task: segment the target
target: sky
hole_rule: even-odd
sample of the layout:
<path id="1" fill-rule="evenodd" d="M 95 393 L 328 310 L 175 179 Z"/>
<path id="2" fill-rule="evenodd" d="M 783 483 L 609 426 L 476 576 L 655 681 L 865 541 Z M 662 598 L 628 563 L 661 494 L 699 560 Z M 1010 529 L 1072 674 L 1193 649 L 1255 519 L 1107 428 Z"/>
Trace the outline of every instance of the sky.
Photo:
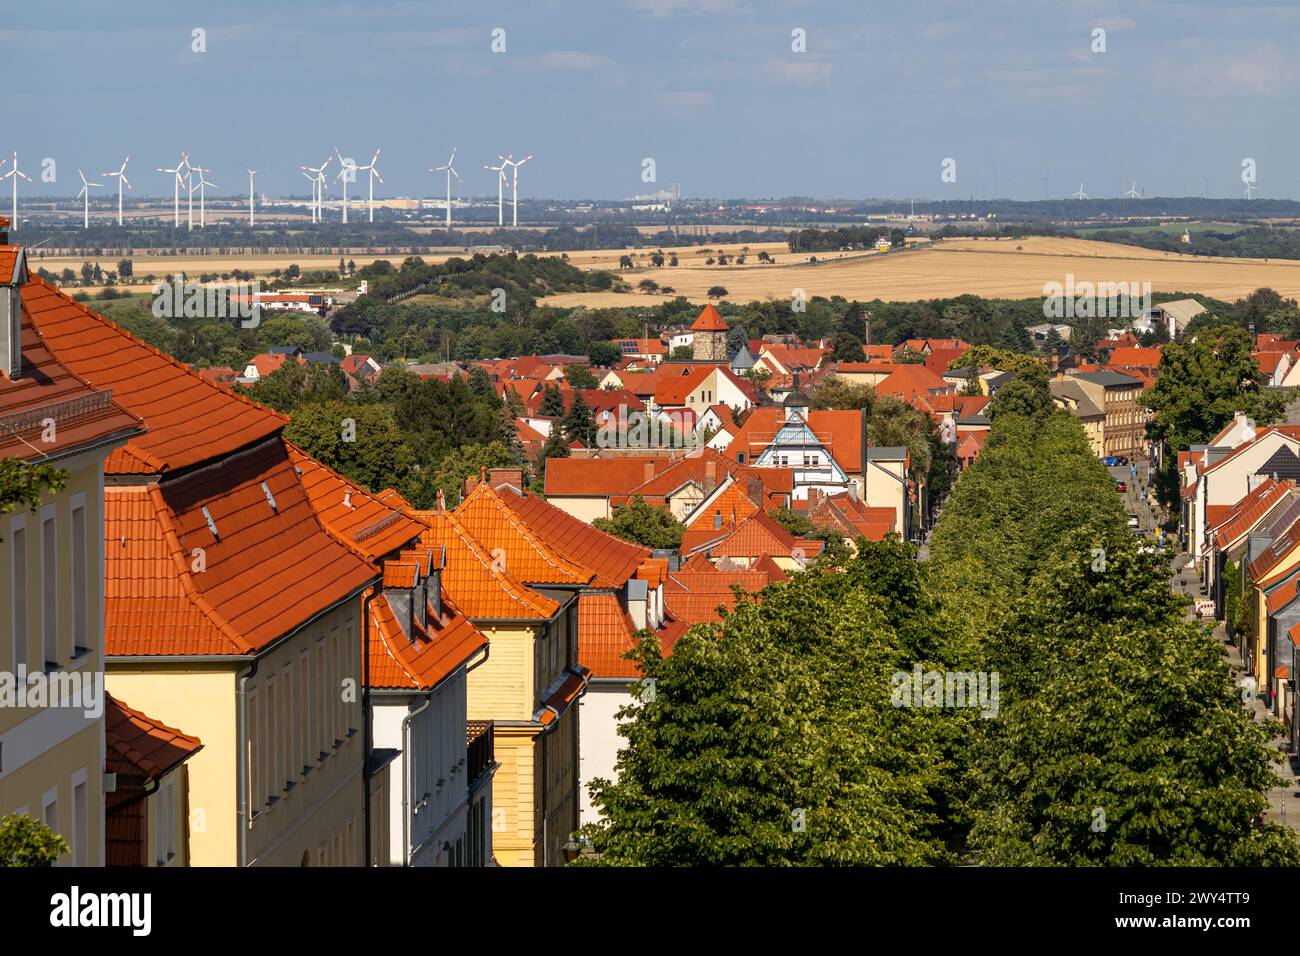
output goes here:
<path id="1" fill-rule="evenodd" d="M 1093 197 L 1117 196 L 1133 182 L 1148 195 L 1242 196 L 1242 161 L 1252 159 L 1260 197 L 1300 199 L 1300 4 L 1174 0 L 958 0 L 776 2 L 772 0 L 480 0 L 458 3 L 405 0 L 46 0 L 14 7 L 0 23 L 0 56 L 9 106 L 0 125 L 0 156 L 18 150 L 20 168 L 37 180 L 22 195 L 73 195 L 80 177 L 116 169 L 127 154 L 135 195 L 171 195 L 171 179 L 154 168 L 173 165 L 185 149 L 224 195 L 247 194 L 246 166 L 259 169 L 258 192 L 306 194 L 300 165 L 318 165 L 335 147 L 364 165 L 380 146 L 378 196 L 442 195 L 443 175 L 430 172 L 457 146 L 458 196 L 494 195 L 496 174 L 482 168 L 502 153 L 535 156 L 520 172 L 520 197 L 619 199 L 680 183 L 683 196 L 730 198 L 1043 198 L 1083 189 Z M 655 183 L 643 182 L 646 158 L 654 160 Z"/>

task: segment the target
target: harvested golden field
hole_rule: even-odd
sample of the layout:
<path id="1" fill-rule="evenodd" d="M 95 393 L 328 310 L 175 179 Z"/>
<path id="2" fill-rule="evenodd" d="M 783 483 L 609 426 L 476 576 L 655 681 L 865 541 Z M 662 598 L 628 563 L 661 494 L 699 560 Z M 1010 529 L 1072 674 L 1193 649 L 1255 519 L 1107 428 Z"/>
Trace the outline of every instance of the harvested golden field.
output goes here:
<path id="1" fill-rule="evenodd" d="M 289 255 L 279 254 L 262 256 L 241 254 L 223 255 L 149 255 L 145 250 L 139 250 L 131 257 L 136 278 L 151 274 L 160 277 L 183 272 L 194 279 L 203 274 L 222 274 L 238 270 L 266 276 L 276 269 L 282 270 L 296 263 L 302 271 L 337 270 L 340 255 Z M 34 255 L 28 260 L 32 270 L 42 267 L 56 274 L 68 267 L 79 276 L 82 262 L 98 263 L 104 270 L 115 271 L 122 256 L 83 257 L 77 256 L 47 256 L 43 258 Z M 344 258 L 355 262 L 359 268 L 377 259 L 388 259 L 398 265 L 403 257 L 380 254 L 346 254 Z M 426 261 L 440 261 L 448 256 L 426 256 Z"/>
<path id="2" fill-rule="evenodd" d="M 728 290 L 727 299 L 734 302 L 790 298 L 794 289 L 802 288 L 807 296 L 841 295 L 848 298 L 905 301 L 970 293 L 988 297 L 1029 298 L 1043 295 L 1046 282 L 1065 284 L 1069 274 L 1078 282 L 1150 282 L 1152 290 L 1197 293 L 1231 301 L 1265 285 L 1288 297 L 1300 297 L 1300 261 L 1290 260 L 1200 258 L 1084 239 L 1033 237 L 1022 240 L 950 239 L 930 246 L 882 255 L 856 255 L 841 262 L 820 258 L 818 264 L 794 263 L 792 253 L 776 254 L 777 265 L 754 264 L 708 267 L 696 258 L 674 267 L 623 270 L 623 278 L 632 286 L 647 277 L 697 302 L 706 302 L 708 288 L 719 284 Z M 555 305 L 627 306 L 662 300 L 662 295 L 602 293 L 561 294 L 544 300 Z"/>

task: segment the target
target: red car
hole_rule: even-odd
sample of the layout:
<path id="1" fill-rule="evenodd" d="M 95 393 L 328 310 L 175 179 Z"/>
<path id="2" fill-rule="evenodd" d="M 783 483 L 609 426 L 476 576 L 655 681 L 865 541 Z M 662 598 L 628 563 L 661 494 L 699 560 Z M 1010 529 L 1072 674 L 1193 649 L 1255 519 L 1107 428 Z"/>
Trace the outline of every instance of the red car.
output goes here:
<path id="1" fill-rule="evenodd" d="M 1122 493 L 1127 491 L 1127 486 L 1126 482 L 1122 481 L 1116 481 L 1116 491 Z"/>

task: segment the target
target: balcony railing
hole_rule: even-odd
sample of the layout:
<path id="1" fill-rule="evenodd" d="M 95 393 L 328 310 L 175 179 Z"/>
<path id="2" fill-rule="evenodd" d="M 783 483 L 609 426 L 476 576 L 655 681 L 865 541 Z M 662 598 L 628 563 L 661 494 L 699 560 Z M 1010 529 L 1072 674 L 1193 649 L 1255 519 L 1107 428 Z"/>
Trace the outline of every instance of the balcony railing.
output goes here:
<path id="1" fill-rule="evenodd" d="M 466 721 L 467 752 L 467 777 L 471 790 L 483 775 L 491 769 L 494 763 L 494 723 L 490 721 Z"/>

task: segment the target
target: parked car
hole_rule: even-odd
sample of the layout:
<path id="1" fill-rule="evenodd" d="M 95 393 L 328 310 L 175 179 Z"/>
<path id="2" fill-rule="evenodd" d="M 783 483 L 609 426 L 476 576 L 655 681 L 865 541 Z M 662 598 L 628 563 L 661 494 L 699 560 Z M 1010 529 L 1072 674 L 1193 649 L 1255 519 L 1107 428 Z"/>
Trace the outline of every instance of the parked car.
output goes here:
<path id="1" fill-rule="evenodd" d="M 1127 491 L 1127 483 L 1121 480 L 1116 480 L 1116 491 L 1122 493 Z"/>
<path id="2" fill-rule="evenodd" d="M 1129 513 L 1127 523 L 1129 528 L 1134 529 L 1139 529 L 1140 523 L 1137 515 Z"/>
<path id="3" fill-rule="evenodd" d="M 1118 460 L 1116 456 L 1109 456 L 1103 459 L 1103 464 L 1108 467 L 1118 465 Z"/>
<path id="4" fill-rule="evenodd" d="M 1129 464 L 1129 458 L 1126 456 L 1117 456 L 1117 465 L 1125 465 Z"/>

